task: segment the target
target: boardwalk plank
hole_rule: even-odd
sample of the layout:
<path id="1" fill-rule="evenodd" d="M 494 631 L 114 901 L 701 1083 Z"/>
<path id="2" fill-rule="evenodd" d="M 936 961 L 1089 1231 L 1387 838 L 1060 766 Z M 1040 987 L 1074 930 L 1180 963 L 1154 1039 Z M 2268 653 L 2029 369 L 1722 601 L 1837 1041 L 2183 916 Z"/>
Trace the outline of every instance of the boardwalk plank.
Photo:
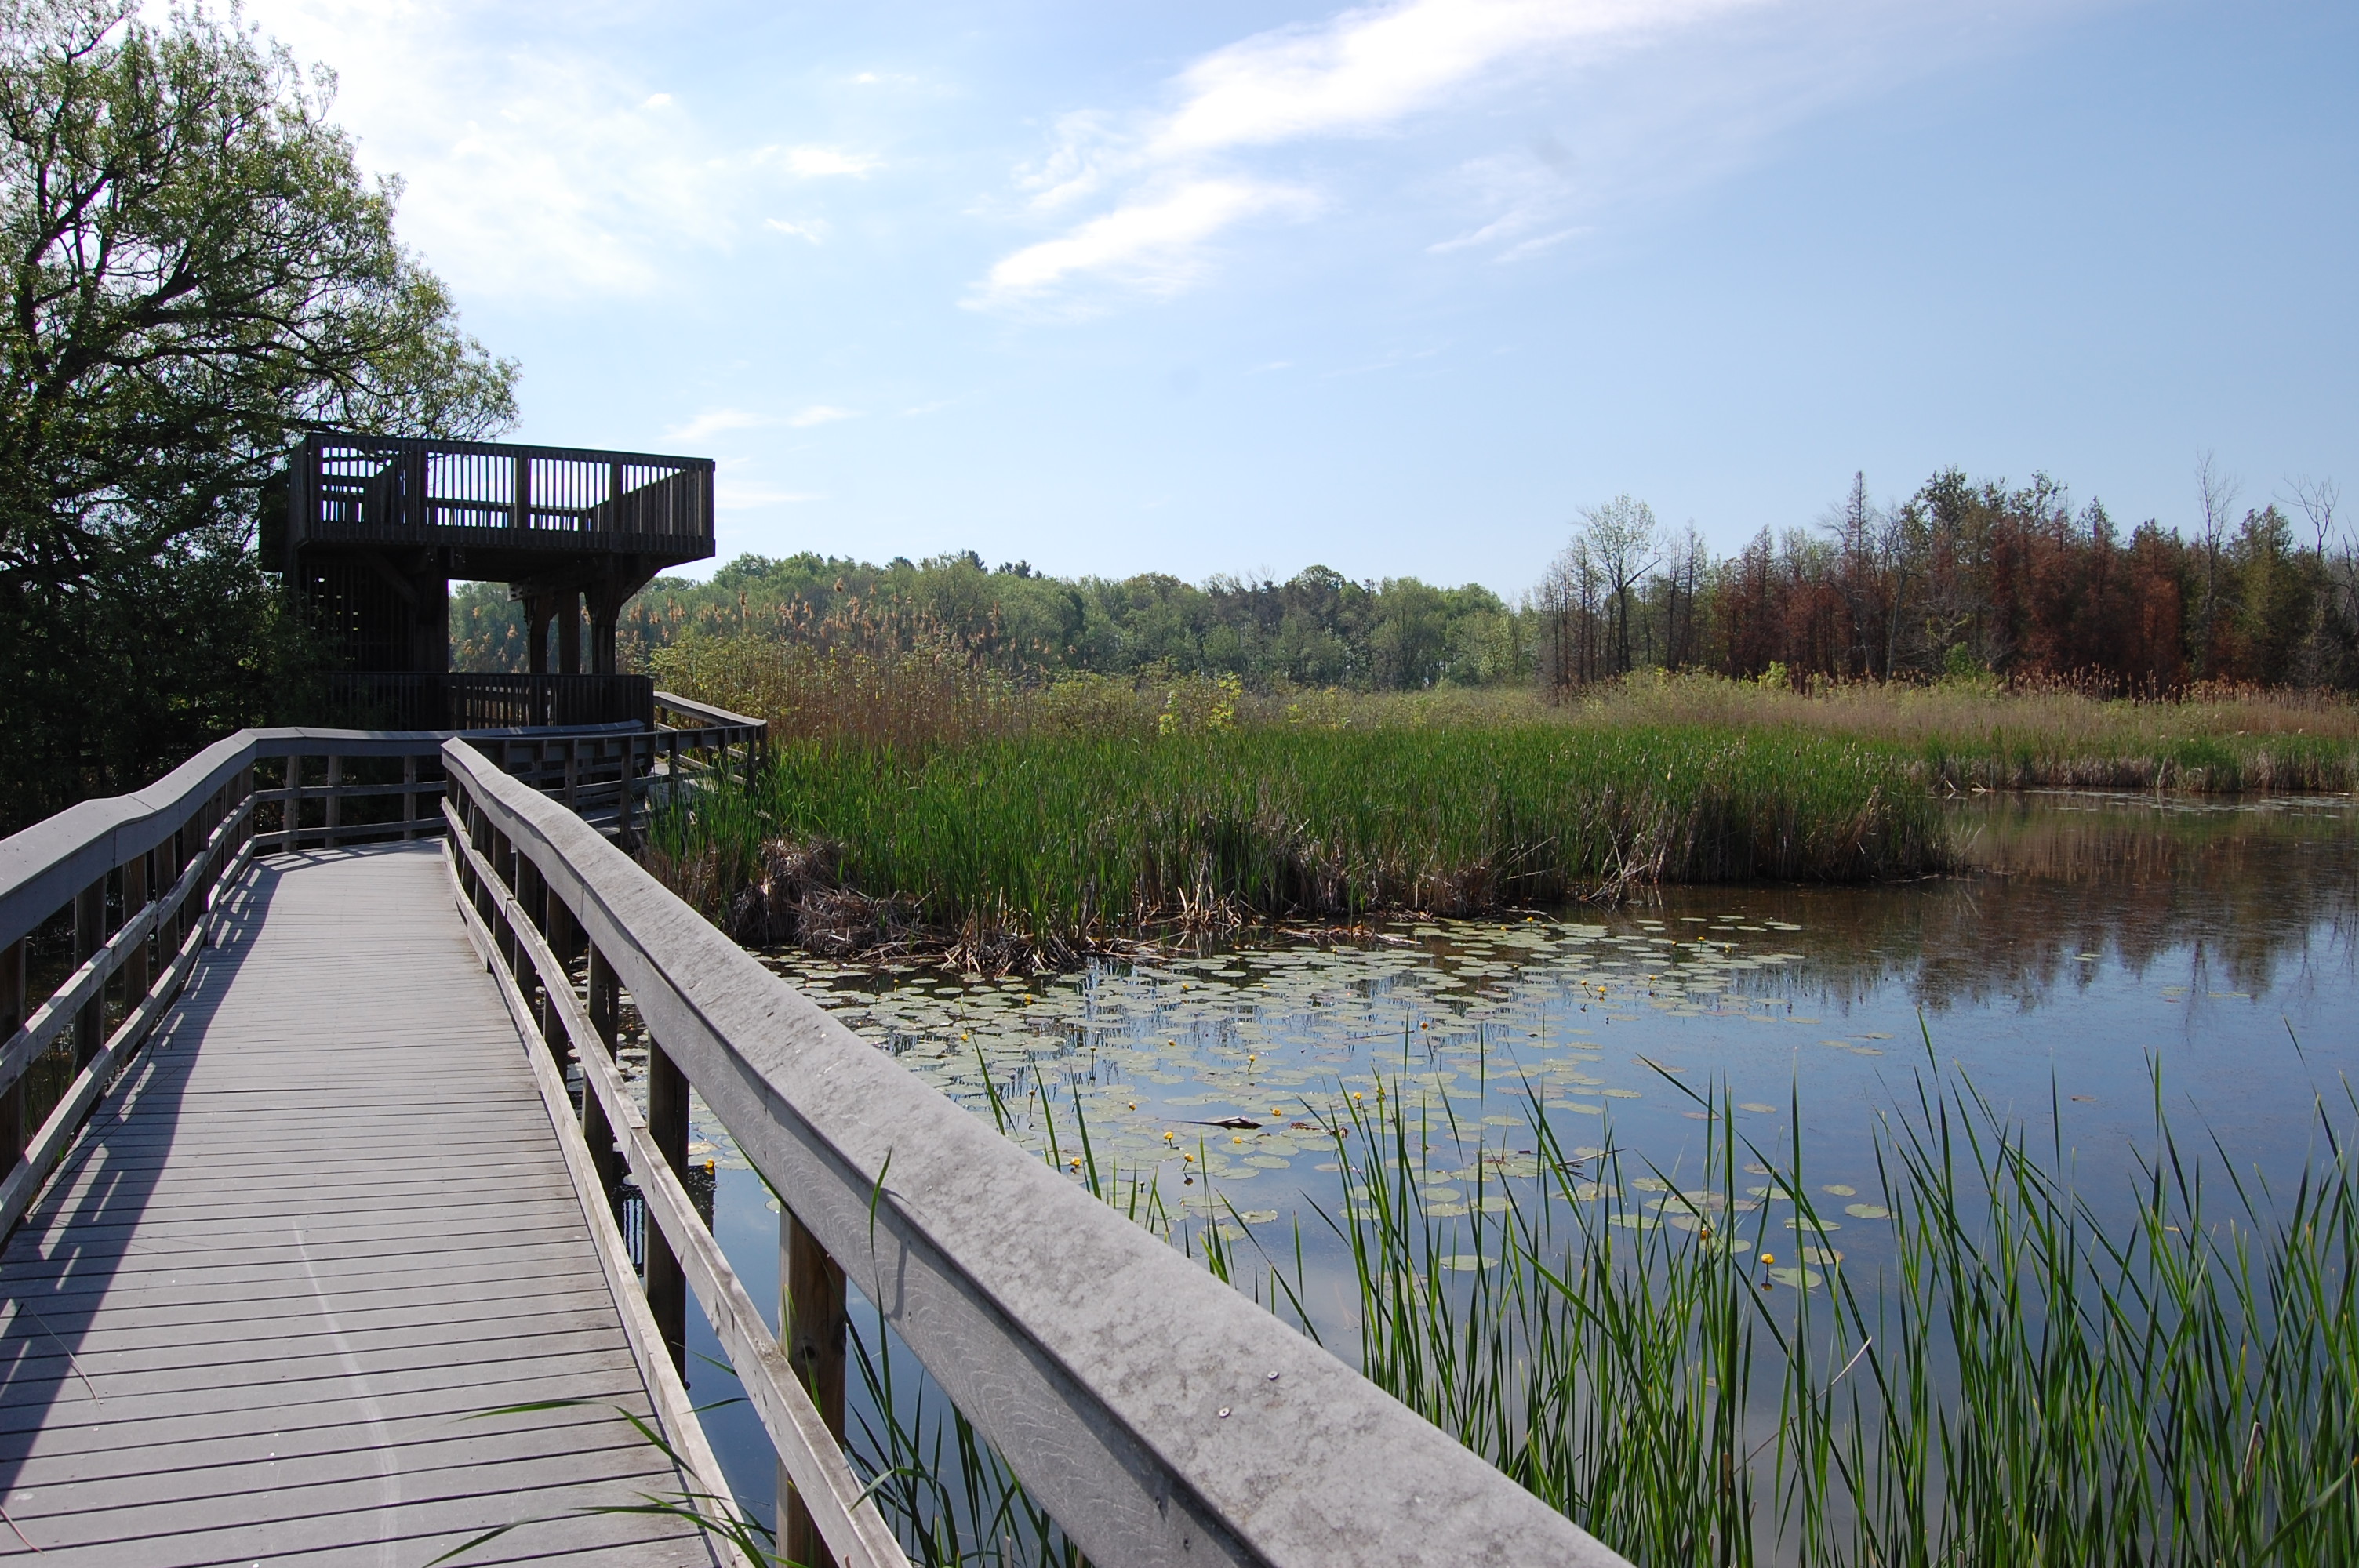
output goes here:
<path id="1" fill-rule="evenodd" d="M 647 1420 L 652 1410 L 524 1052 L 455 911 L 438 849 L 423 846 L 266 859 L 235 901 L 223 935 L 125 1083 L 101 1108 L 0 1261 L 0 1507 L 51 1563 L 348 1563 L 413 1568 L 491 1527 L 538 1519 L 462 1560 L 709 1568 L 714 1553 L 679 1520 L 594 1511 L 678 1490 L 679 1476 L 614 1407 Z M 583 1403 L 484 1420 L 489 1409 L 552 1400 Z M 0 1530 L 0 1556 L 31 1553 Z"/>

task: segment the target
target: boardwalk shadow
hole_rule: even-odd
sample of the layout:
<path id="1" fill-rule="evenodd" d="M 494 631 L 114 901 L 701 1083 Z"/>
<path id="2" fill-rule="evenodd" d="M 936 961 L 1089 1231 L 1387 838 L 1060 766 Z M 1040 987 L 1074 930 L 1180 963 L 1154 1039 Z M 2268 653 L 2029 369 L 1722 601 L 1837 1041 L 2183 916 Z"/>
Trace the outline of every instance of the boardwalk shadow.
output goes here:
<path id="1" fill-rule="evenodd" d="M 0 1255 L 0 1508 L 7 1508 L 28 1461 L 38 1452 L 51 1409 L 64 1401 L 85 1401 L 84 1423 L 96 1413 L 109 1447 L 137 1443 L 143 1404 L 134 1382 L 88 1364 L 90 1330 L 103 1304 L 141 1290 L 139 1271 L 170 1267 L 167 1243 L 134 1235 L 164 1173 L 190 1075 L 205 1045 L 208 1026 L 259 931 L 282 873 L 275 865 L 259 865 L 227 898 L 213 946 L 199 962 L 182 995 L 114 1090 L 102 1101 L 33 1208 Z M 0 1552 L 28 1546 L 10 1524 L 0 1534 Z"/>

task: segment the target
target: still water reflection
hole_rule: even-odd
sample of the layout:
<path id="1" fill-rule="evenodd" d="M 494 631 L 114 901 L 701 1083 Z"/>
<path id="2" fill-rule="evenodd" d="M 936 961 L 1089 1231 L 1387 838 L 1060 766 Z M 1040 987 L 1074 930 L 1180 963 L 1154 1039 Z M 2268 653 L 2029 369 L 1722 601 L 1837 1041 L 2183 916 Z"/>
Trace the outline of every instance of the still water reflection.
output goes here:
<path id="1" fill-rule="evenodd" d="M 2152 1134 L 2157 1082 L 2175 1119 L 2276 1176 L 2301 1165 L 2319 1107 L 2359 1060 L 2359 815 L 2341 798 L 2198 803 L 2064 793 L 1962 798 L 1951 806 L 1977 874 L 1875 888 L 1766 887 L 1673 890 L 1643 905 L 1526 913 L 1497 922 L 1394 923 L 1377 942 L 1339 946 L 1257 936 L 1041 981 L 962 979 L 914 967 L 853 968 L 788 954 L 767 959 L 864 1037 L 1073 1174 L 1083 1122 L 1101 1184 L 1149 1182 L 1185 1245 L 1207 1229 L 1290 1253 L 1298 1217 L 1310 1250 L 1310 1307 L 1333 1346 L 1349 1346 L 1352 1310 L 1313 1203 L 1334 1212 L 1343 1166 L 1328 1128 L 1353 1102 L 1402 1104 L 1425 1129 L 1419 1174 L 1429 1216 L 1445 1218 L 1477 1201 L 1471 1177 L 1530 1179 L 1537 1113 L 1569 1150 L 1612 1141 L 1675 1178 L 1701 1156 L 1711 1098 L 1747 1140 L 1784 1165 L 1800 1149 L 1834 1244 L 1856 1262 L 1881 1250 L 1873 1129 L 1930 1063 L 1955 1066 L 2004 1111 L 2056 1130 L 2103 1205 Z M 722 1167 L 716 1230 L 758 1300 L 775 1296 L 776 1211 L 717 1126 L 701 1119 L 696 1134 Z M 717 1418 L 716 1443 L 749 1505 L 767 1513 L 768 1451 L 742 1408 Z"/>

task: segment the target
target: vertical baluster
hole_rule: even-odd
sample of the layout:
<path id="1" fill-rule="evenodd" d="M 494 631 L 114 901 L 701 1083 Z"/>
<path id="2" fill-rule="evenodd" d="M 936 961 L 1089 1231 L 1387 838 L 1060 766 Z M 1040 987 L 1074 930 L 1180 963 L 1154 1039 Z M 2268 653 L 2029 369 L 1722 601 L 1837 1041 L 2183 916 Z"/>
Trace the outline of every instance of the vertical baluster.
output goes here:
<path id="1" fill-rule="evenodd" d="M 325 793 L 323 800 L 323 843 L 325 848 L 333 849 L 338 844 L 342 812 L 342 756 L 332 754 L 325 759 Z"/>
<path id="2" fill-rule="evenodd" d="M 649 1135 L 675 1175 L 684 1178 L 687 1167 L 690 1087 L 686 1076 L 651 1037 L 649 1044 Z M 686 1286 L 680 1264 L 656 1223 L 646 1226 L 644 1280 L 650 1310 L 677 1368 L 686 1372 Z"/>
<path id="3" fill-rule="evenodd" d="M 303 758 L 299 753 L 290 755 L 284 761 L 287 793 L 283 807 L 282 827 L 286 834 L 279 849 L 290 852 L 298 849 L 301 813 Z M 192 850 L 200 846 L 191 845 Z"/>
<path id="4" fill-rule="evenodd" d="M 828 1427 L 840 1444 L 844 1434 L 846 1305 L 844 1274 L 818 1241 L 788 1209 L 780 1214 L 781 1347 L 811 1396 Z M 777 1477 L 778 1495 L 782 1498 L 780 1543 L 787 1561 L 813 1566 L 835 1563 L 782 1464 Z"/>
<path id="5" fill-rule="evenodd" d="M 149 903 L 149 856 L 144 853 L 135 857 L 122 868 L 122 912 L 125 925 L 137 917 Z M 124 968 L 125 1012 L 136 1007 L 150 987 L 149 938 L 139 941 L 126 956 Z"/>
<path id="6" fill-rule="evenodd" d="M 588 952 L 587 1009 L 592 1027 L 610 1061 L 616 1054 L 619 1023 L 619 988 L 614 971 L 602 952 L 592 943 Z M 621 1178 L 623 1162 L 602 1102 L 585 1089 L 583 1104 L 583 1134 L 603 1190 L 611 1198 Z"/>
<path id="7" fill-rule="evenodd" d="M 496 947 L 501 962 L 515 973 L 515 945 L 501 906 L 500 887 L 488 887 L 485 891 L 486 903 L 485 920 L 495 935 Z M 506 838 L 495 827 L 487 828 L 489 843 L 485 855 L 496 880 L 513 891 L 513 871 Z"/>
<path id="8" fill-rule="evenodd" d="M 27 1010 L 27 943 L 21 939 L 0 949 L 0 1040 L 12 1036 L 24 1022 Z M 13 1168 L 22 1153 L 25 1139 L 24 1114 L 26 1082 L 30 1064 L 0 1096 L 0 1173 Z"/>
<path id="9" fill-rule="evenodd" d="M 103 875 L 82 892 L 73 903 L 73 963 L 76 968 L 94 956 L 105 942 L 105 897 L 107 878 Z M 77 1071 L 94 1056 L 103 1044 L 105 1010 L 105 988 L 103 984 L 92 1000 L 78 1011 L 73 1031 L 73 1065 Z"/>
<path id="10" fill-rule="evenodd" d="M 186 846 L 187 827 L 185 821 L 158 850 L 158 879 L 161 887 L 168 890 L 176 887 L 188 864 Z M 181 905 L 165 918 L 158 926 L 158 950 L 167 964 L 174 960 L 185 937 L 188 917 L 188 905 L 185 900 Z"/>
<path id="11" fill-rule="evenodd" d="M 520 917 L 537 929 L 544 916 L 545 885 L 538 868 L 520 849 L 515 852 L 513 885 Z M 515 933 L 512 956 L 513 975 L 531 1013 L 545 1017 L 549 1003 L 537 966 L 533 961 L 519 931 Z"/>
<path id="12" fill-rule="evenodd" d="M 402 795 L 402 816 L 405 826 L 401 836 L 405 842 L 416 838 L 418 830 L 413 825 L 418 819 L 417 795 L 414 789 L 406 788 Z M 415 785 L 419 779 L 419 757 L 414 753 L 404 756 L 403 783 L 406 786 Z"/>

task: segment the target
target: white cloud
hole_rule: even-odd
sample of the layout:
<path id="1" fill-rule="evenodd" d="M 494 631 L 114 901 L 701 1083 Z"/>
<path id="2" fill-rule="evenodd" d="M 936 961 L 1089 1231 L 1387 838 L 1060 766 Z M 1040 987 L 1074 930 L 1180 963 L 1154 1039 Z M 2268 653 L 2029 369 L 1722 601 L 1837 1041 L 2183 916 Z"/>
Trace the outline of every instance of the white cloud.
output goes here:
<path id="1" fill-rule="evenodd" d="M 806 428 L 858 416 L 853 411 L 829 406 L 814 405 L 789 416 L 783 421 L 787 426 L 796 428 Z"/>
<path id="2" fill-rule="evenodd" d="M 707 441 L 715 436 L 733 431 L 772 427 L 780 422 L 777 417 L 736 408 L 725 407 L 705 411 L 685 423 L 667 429 L 667 436 L 672 439 L 693 443 Z"/>
<path id="3" fill-rule="evenodd" d="M 1082 224 L 1060 238 L 1036 243 L 1004 258 L 993 267 L 978 295 L 979 303 L 1009 303 L 1043 296 L 1085 276 L 1109 276 L 1149 294 L 1167 295 L 1187 287 L 1202 269 L 1201 243 L 1244 218 L 1274 211 L 1307 212 L 1316 203 L 1305 190 L 1241 178 L 1197 178 L 1129 202 Z"/>
<path id="4" fill-rule="evenodd" d="M 829 228 L 824 220 L 813 220 L 800 222 L 777 219 L 765 220 L 765 227 L 777 232 L 804 239 L 814 244 L 824 243 Z"/>
<path id="5" fill-rule="evenodd" d="M 364 167 L 405 178 L 400 232 L 461 294 L 545 300 L 650 294 L 686 286 L 695 257 L 723 257 L 786 192 L 815 179 L 864 176 L 881 166 L 876 157 L 826 144 L 759 144 L 709 120 L 643 74 L 655 69 L 634 51 L 604 47 L 618 27 L 592 27 L 577 42 L 552 42 L 532 18 L 451 0 L 248 0 L 246 14 L 303 61 L 322 60 L 339 75 L 334 117 L 354 133 Z M 627 17 L 593 7 L 591 21 L 615 25 Z M 803 237 L 817 238 L 816 222 L 801 221 Z"/>
<path id="6" fill-rule="evenodd" d="M 1408 0 L 1403 4 L 1350 10 L 1320 26 L 1275 29 L 1213 51 L 1180 73 L 1186 101 L 1156 132 L 1149 153 L 1166 157 L 1324 135 L 1369 134 L 1454 99 L 1479 80 L 1504 69 L 1553 65 L 1575 49 L 1617 49 L 1717 14 L 1759 5 L 1765 0 Z"/>
<path id="7" fill-rule="evenodd" d="M 1591 232 L 1587 225 L 1577 225 L 1520 242 L 1501 252 L 1495 259 L 1502 264 L 1520 261 L 1542 254 L 1565 241 Z"/>
<path id="8" fill-rule="evenodd" d="M 799 430 L 859 416 L 856 412 L 832 406 L 812 405 L 788 415 L 765 414 L 735 407 L 722 407 L 705 411 L 684 423 L 669 428 L 666 436 L 674 440 L 699 444 L 729 432 L 784 427 Z"/>
<path id="9" fill-rule="evenodd" d="M 973 302 L 988 305 L 1031 303 L 1091 280 L 1116 281 L 1150 295 L 1169 295 L 1203 274 L 1203 248 L 1230 227 L 1275 211 L 1309 211 L 1322 199 L 1300 182 L 1238 169 L 1240 156 L 1293 142 L 1393 133 L 1416 115 L 1462 104 L 1505 77 L 1597 62 L 1692 24 L 1775 0 L 1403 0 L 1341 12 L 1325 22 L 1260 32 L 1200 58 L 1173 79 L 1174 106 L 1160 114 L 1070 114 L 1058 120 L 1048 156 L 1016 176 L 1034 211 L 1052 211 L 1114 189 L 1114 209 L 1006 255 L 991 269 Z M 1538 224 L 1545 213 L 1536 207 L 1489 222 L 1437 252 L 1506 241 Z"/>
<path id="10" fill-rule="evenodd" d="M 806 178 L 845 176 L 864 177 L 877 167 L 881 160 L 872 156 L 856 154 L 836 147 L 807 146 L 776 149 L 766 149 L 766 153 L 777 157 L 792 174 Z"/>

